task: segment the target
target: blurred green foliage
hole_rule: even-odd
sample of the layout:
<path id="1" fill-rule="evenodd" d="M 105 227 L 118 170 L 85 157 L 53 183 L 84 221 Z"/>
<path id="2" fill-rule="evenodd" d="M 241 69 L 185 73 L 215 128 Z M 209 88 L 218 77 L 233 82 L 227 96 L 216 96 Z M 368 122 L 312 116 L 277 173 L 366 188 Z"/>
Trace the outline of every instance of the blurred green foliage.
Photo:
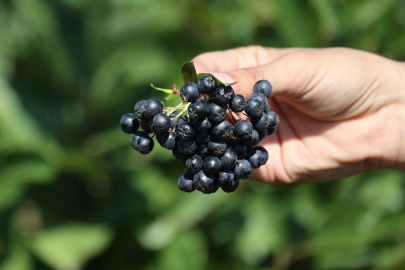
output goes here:
<path id="1" fill-rule="evenodd" d="M 283 0 L 64 0 L 0 0 L 0 270 L 58 269 L 63 270 L 90 269 L 171 269 L 175 270 L 196 269 L 405 269 L 405 247 L 404 174 L 392 171 L 372 172 L 325 184 L 311 184 L 277 187 L 245 180 L 234 194 L 217 193 L 209 196 L 199 193 L 185 194 L 177 189 L 177 178 L 184 170 L 168 151 L 157 148 L 149 156 L 142 156 L 131 149 L 128 136 L 121 132 L 118 122 L 122 115 L 131 111 L 138 100 L 154 97 L 163 98 L 164 94 L 152 90 L 149 84 L 169 88 L 175 83 L 181 85 L 180 67 L 199 53 L 255 44 L 278 47 L 301 46 L 346 46 L 374 52 L 398 60 L 405 60 L 405 1 Z"/>

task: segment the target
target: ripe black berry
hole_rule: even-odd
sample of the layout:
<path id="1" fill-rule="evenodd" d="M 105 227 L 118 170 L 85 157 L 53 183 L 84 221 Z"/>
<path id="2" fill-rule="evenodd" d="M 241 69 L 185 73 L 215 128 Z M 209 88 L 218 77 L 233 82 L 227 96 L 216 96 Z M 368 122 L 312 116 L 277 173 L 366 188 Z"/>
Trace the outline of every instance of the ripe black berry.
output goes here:
<path id="1" fill-rule="evenodd" d="M 245 110 L 246 106 L 246 99 L 243 95 L 237 94 L 236 94 L 229 105 L 230 109 L 235 112 L 241 112 Z"/>
<path id="2" fill-rule="evenodd" d="M 269 155 L 268 157 L 268 152 L 265 148 L 261 146 L 256 146 L 258 147 L 254 147 L 253 149 L 258 150 L 262 152 L 263 158 L 261 165 L 263 165 L 268 161 Z"/>
<path id="3" fill-rule="evenodd" d="M 220 157 L 221 165 L 221 169 L 230 169 L 235 166 L 238 157 L 236 153 L 236 152 L 229 148 L 225 150 L 225 153 Z"/>
<path id="4" fill-rule="evenodd" d="M 140 121 L 140 125 L 143 131 L 149 134 L 152 133 L 151 124 L 150 126 L 150 122 L 147 118 L 146 120 L 142 120 Z"/>
<path id="5" fill-rule="evenodd" d="M 156 99 L 155 99 L 151 98 L 153 99 L 148 99 L 143 105 L 143 112 L 142 116 L 148 118 L 148 119 L 152 119 L 156 114 L 161 113 L 162 113 L 163 109 L 163 106 L 161 102 Z"/>
<path id="6" fill-rule="evenodd" d="M 216 192 L 219 188 L 220 186 L 218 184 L 214 184 L 212 188 L 208 191 L 201 190 L 203 191 L 200 191 L 204 194 L 212 194 Z"/>
<path id="7" fill-rule="evenodd" d="M 190 141 L 178 140 L 178 147 L 181 152 L 186 155 L 190 155 L 194 153 L 197 148 L 197 144 L 196 142 L 192 140 Z"/>
<path id="8" fill-rule="evenodd" d="M 253 128 L 252 135 L 249 139 L 245 140 L 243 140 L 243 143 L 247 145 L 248 146 L 254 146 L 258 144 L 260 140 L 259 141 L 259 136 L 258 132 L 254 129 Z"/>
<path id="9" fill-rule="evenodd" d="M 230 86 L 225 86 L 221 85 L 216 88 L 214 93 L 215 93 L 214 95 L 217 102 L 223 104 L 228 104 L 231 102 L 235 95 L 233 88 Z"/>
<path id="10" fill-rule="evenodd" d="M 269 127 L 267 130 L 267 136 L 273 135 L 275 132 L 276 131 L 276 127 Z"/>
<path id="11" fill-rule="evenodd" d="M 265 105 L 261 100 L 256 98 L 257 99 L 248 99 L 247 102 L 245 111 L 247 115 L 251 118 L 255 118 L 259 117 L 263 114 L 265 106 Z"/>
<path id="12" fill-rule="evenodd" d="M 181 191 L 190 192 L 194 191 L 195 189 L 193 180 L 194 176 L 194 174 L 188 171 L 186 171 L 183 175 L 182 174 L 178 180 L 178 186 Z"/>
<path id="13" fill-rule="evenodd" d="M 223 120 L 223 121 L 215 123 L 214 122 L 211 128 L 211 133 L 213 137 L 218 139 L 225 140 L 229 140 L 232 138 L 233 134 L 234 127 L 231 123 L 226 120 Z"/>
<path id="14" fill-rule="evenodd" d="M 221 168 L 221 163 L 218 157 L 213 156 L 209 156 L 204 160 L 203 167 L 203 171 L 208 174 L 215 174 L 219 172 Z"/>
<path id="15" fill-rule="evenodd" d="M 156 114 L 153 118 L 152 127 L 153 125 L 152 131 L 153 129 L 154 133 L 158 134 L 166 132 L 170 129 L 171 125 L 171 121 L 169 117 L 166 114 L 162 113 L 158 113 L 160 114 Z"/>
<path id="16" fill-rule="evenodd" d="M 233 192 L 238 188 L 239 184 L 239 179 L 234 179 L 230 185 L 225 186 L 221 187 L 224 192 L 229 193 Z"/>
<path id="17" fill-rule="evenodd" d="M 120 124 L 121 128 L 125 133 L 130 134 L 137 132 L 139 128 L 139 123 L 138 119 L 136 115 L 131 113 L 127 113 L 129 114 L 126 114 L 121 117 Z"/>
<path id="18" fill-rule="evenodd" d="M 196 173 L 202 169 L 203 164 L 203 160 L 201 157 L 201 156 L 194 154 L 196 155 L 194 155 L 190 157 L 186 160 L 185 165 L 188 171 L 193 172 L 191 173 Z M 259 151 L 258 151 L 258 152 L 262 153 Z"/>
<path id="19" fill-rule="evenodd" d="M 200 171 L 194 175 L 193 179 L 193 183 L 195 188 L 200 191 L 210 191 L 214 186 L 214 175 L 209 173 L 205 173 L 203 170 Z"/>
<path id="20" fill-rule="evenodd" d="M 187 82 L 189 83 L 185 83 L 180 89 L 180 96 L 183 101 L 188 102 L 194 102 L 198 99 L 200 94 L 198 88 L 197 84 L 196 84 L 192 82 Z"/>
<path id="21" fill-rule="evenodd" d="M 197 100 L 197 101 L 189 105 L 188 109 L 188 113 L 190 120 L 194 122 L 194 121 L 198 120 L 203 119 L 207 116 L 208 112 L 208 108 L 206 104 L 203 100 Z"/>
<path id="22" fill-rule="evenodd" d="M 211 127 L 211 123 L 208 118 L 204 118 L 204 119 L 197 120 L 194 124 L 197 132 L 205 132 L 209 131 Z"/>
<path id="23" fill-rule="evenodd" d="M 246 179 L 250 177 L 251 173 L 252 167 L 249 161 L 245 159 L 238 159 L 233 170 L 234 175 L 236 179 Z"/>
<path id="24" fill-rule="evenodd" d="M 234 179 L 234 175 L 232 171 L 228 169 L 229 170 L 224 170 L 219 172 L 217 175 L 217 181 L 219 186 L 223 187 L 231 184 Z"/>
<path id="25" fill-rule="evenodd" d="M 142 100 L 136 103 L 134 108 L 135 114 L 138 118 L 138 119 L 142 120 L 146 120 L 147 118 L 143 116 L 144 109 L 143 106 L 146 101 L 147 100 Z"/>
<path id="26" fill-rule="evenodd" d="M 179 138 L 180 139 L 184 141 L 189 141 L 194 139 L 195 137 L 195 130 L 193 124 L 189 122 L 184 122 L 176 126 L 176 132 Z"/>
<path id="27" fill-rule="evenodd" d="M 243 157 L 246 153 L 247 149 L 246 144 L 245 146 L 242 142 L 235 140 L 234 140 L 229 144 L 229 148 L 230 148 L 236 153 L 238 158 Z"/>
<path id="28" fill-rule="evenodd" d="M 253 91 L 256 93 L 263 93 L 266 97 L 268 99 L 272 96 L 273 92 L 272 90 L 272 86 L 269 81 L 265 80 L 259 80 L 258 83 L 257 81 L 253 87 Z"/>
<path id="29" fill-rule="evenodd" d="M 177 134 L 174 132 L 170 131 L 164 133 L 159 136 L 159 140 L 158 137 L 158 135 L 156 136 L 158 141 L 161 146 L 169 150 L 173 150 L 176 148 L 178 139 Z"/>
<path id="30" fill-rule="evenodd" d="M 212 122 L 219 122 L 225 119 L 226 113 L 226 105 L 213 102 L 208 106 L 208 119 Z"/>
<path id="31" fill-rule="evenodd" d="M 252 124 L 254 129 L 259 130 L 265 130 L 269 127 L 269 123 L 270 123 L 269 119 L 266 113 L 264 113 L 259 117 L 255 118 L 251 118 L 251 121 L 250 121 Z"/>
<path id="32" fill-rule="evenodd" d="M 200 80 L 198 82 L 198 88 L 200 93 L 203 94 L 209 94 L 213 91 L 214 91 L 217 85 L 215 78 L 209 75 L 207 75 L 200 78 Z"/>
<path id="33" fill-rule="evenodd" d="M 276 127 L 278 125 L 279 121 L 279 116 L 273 111 L 269 111 L 268 113 L 267 111 L 267 116 L 269 120 L 269 127 Z"/>
<path id="34" fill-rule="evenodd" d="M 147 154 L 151 152 L 154 146 L 154 142 L 148 135 L 148 134 L 143 131 L 138 131 L 132 135 L 130 139 L 131 144 L 133 148 L 142 154 Z"/>
<path id="35" fill-rule="evenodd" d="M 262 151 L 253 148 L 247 153 L 246 157 L 247 159 L 250 163 L 253 169 L 255 169 L 259 168 L 262 164 L 263 160 L 263 156 Z"/>
<path id="36" fill-rule="evenodd" d="M 216 156 L 222 156 L 225 152 L 227 148 L 227 143 L 224 141 L 216 139 L 213 139 L 208 142 L 208 149 L 210 154 Z"/>
<path id="37" fill-rule="evenodd" d="M 243 140 L 247 140 L 251 138 L 253 130 L 253 126 L 252 125 L 249 121 L 245 120 L 241 120 L 236 123 L 234 127 L 234 135 L 238 137 L 239 139 Z"/>

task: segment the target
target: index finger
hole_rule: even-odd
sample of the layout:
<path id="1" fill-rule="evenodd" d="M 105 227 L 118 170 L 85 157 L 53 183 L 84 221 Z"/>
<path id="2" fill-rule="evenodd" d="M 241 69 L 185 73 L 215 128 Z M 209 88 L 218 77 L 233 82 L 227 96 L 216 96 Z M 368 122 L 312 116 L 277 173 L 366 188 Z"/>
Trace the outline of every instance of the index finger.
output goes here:
<path id="1" fill-rule="evenodd" d="M 272 62 L 281 56 L 289 52 L 299 50 L 299 48 L 264 48 L 264 47 L 255 45 L 255 46 L 242 47 L 221 51 L 217 51 L 200 54 L 193 59 L 197 73 L 212 72 L 223 72 L 245 68 L 251 68 Z"/>

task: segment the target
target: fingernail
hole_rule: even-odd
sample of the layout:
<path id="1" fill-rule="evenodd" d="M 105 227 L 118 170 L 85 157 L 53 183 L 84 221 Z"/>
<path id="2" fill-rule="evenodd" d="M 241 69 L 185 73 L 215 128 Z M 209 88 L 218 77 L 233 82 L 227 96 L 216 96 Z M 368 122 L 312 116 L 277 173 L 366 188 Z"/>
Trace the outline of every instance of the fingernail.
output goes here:
<path id="1" fill-rule="evenodd" d="M 234 79 L 232 77 L 225 73 L 217 72 L 211 72 L 211 74 L 223 83 L 230 83 L 234 82 Z"/>

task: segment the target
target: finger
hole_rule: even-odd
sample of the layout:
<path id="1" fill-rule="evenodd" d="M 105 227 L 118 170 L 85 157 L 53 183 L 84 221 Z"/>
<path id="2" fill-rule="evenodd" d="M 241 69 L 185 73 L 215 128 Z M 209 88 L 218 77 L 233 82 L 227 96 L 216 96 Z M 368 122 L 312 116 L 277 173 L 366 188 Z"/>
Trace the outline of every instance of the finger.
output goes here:
<path id="1" fill-rule="evenodd" d="M 238 83 L 232 86 L 237 93 L 244 94 L 252 93 L 254 84 L 258 81 L 264 79 L 269 81 L 273 87 L 273 94 L 276 96 L 283 96 L 291 98 L 300 97 L 310 90 L 316 82 L 315 77 L 320 74 L 319 69 L 321 62 L 312 60 L 317 56 L 309 50 L 297 51 L 287 53 L 281 56 L 274 61 L 269 63 L 251 68 L 246 68 L 223 72 L 210 72 L 216 77 L 224 83 L 236 82 Z"/>
<path id="2" fill-rule="evenodd" d="M 245 68 L 250 68 L 272 62 L 273 61 L 286 53 L 302 49 L 298 48 L 285 48 L 281 49 L 275 48 L 265 48 L 261 46 L 249 46 L 247 47 L 241 47 L 223 51 L 219 51 L 204 53 L 197 56 L 193 59 L 197 72 L 197 73 L 212 72 L 221 72 Z"/>

